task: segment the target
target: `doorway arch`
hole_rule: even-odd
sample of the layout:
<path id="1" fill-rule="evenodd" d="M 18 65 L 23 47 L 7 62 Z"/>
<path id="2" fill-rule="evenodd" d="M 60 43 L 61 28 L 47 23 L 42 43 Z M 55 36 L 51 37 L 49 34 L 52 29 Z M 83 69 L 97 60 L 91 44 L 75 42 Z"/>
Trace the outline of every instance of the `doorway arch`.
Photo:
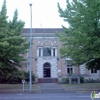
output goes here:
<path id="1" fill-rule="evenodd" d="M 46 79 L 46 77 L 51 77 L 51 67 L 50 63 L 45 63 L 43 66 L 43 75 Z"/>

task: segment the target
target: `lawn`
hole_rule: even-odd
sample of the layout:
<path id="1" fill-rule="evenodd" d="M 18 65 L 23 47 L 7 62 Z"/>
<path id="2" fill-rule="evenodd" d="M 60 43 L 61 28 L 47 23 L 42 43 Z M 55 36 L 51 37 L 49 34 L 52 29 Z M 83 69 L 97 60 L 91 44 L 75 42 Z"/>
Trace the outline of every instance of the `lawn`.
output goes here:
<path id="1" fill-rule="evenodd" d="M 23 92 L 23 84 L 0 84 L 0 92 Z M 37 92 L 40 91 L 40 86 L 37 84 L 32 84 L 32 86 L 33 92 Z M 29 90 L 29 84 L 25 84 L 24 87 L 25 92 L 28 92 Z"/>
<path id="2" fill-rule="evenodd" d="M 76 91 L 96 91 L 100 90 L 100 83 L 86 83 L 82 84 L 61 84 L 61 86 L 67 90 L 71 91 L 75 90 Z"/>
<path id="3" fill-rule="evenodd" d="M 100 83 L 88 83 L 84 84 L 59 84 L 68 91 L 98 91 L 99 90 L 100 92 Z M 9 93 L 23 92 L 23 84 L 0 84 L 0 93 L 4 92 L 2 93 L 6 92 L 4 93 L 8 93 L 11 92 Z M 41 91 L 40 86 L 39 84 L 32 84 L 32 86 L 33 92 L 37 92 Z M 25 92 L 29 92 L 29 84 L 25 84 Z"/>

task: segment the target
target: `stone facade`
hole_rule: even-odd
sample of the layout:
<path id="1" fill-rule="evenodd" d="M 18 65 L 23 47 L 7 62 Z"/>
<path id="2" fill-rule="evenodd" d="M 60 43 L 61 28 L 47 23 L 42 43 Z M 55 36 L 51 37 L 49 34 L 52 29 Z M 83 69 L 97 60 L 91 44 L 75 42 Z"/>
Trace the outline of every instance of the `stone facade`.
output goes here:
<path id="1" fill-rule="evenodd" d="M 56 37 L 55 32 L 59 33 L 63 32 L 63 29 L 59 28 L 50 28 L 52 29 L 48 28 L 35 28 L 37 29 L 33 29 L 32 32 L 33 43 L 32 48 L 32 69 L 35 75 L 38 79 L 39 82 L 39 80 L 43 82 L 44 79 L 46 78 L 50 78 L 56 80 L 57 83 L 57 79 L 60 78 L 66 77 L 70 72 L 76 74 L 80 75 L 78 74 L 87 75 L 89 77 L 96 76 L 94 77 L 99 77 L 100 75 L 100 71 L 97 71 L 97 73 L 91 73 L 91 71 L 87 70 L 85 67 L 85 65 L 81 65 L 80 67 L 77 67 L 67 63 L 66 60 L 66 58 L 61 58 L 59 51 L 62 45 L 62 43 L 60 42 L 58 37 Z M 29 52 L 25 54 L 24 57 L 28 59 L 26 60 L 28 61 L 22 62 L 23 67 L 27 72 L 29 69 Z M 25 37 L 30 38 L 30 29 L 24 29 L 23 33 L 22 34 L 23 38 Z"/>

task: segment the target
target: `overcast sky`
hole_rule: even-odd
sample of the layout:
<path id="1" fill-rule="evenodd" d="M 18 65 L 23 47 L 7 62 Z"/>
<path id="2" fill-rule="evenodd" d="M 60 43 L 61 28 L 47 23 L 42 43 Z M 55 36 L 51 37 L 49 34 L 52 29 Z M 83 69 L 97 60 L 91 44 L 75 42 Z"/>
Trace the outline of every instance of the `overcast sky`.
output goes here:
<path id="1" fill-rule="evenodd" d="M 24 22 L 25 20 L 25 27 L 28 28 L 30 27 L 30 8 L 29 4 L 31 3 L 33 4 L 32 7 L 32 27 L 35 28 L 61 28 L 61 25 L 63 25 L 67 27 L 68 25 L 68 24 L 64 22 L 62 18 L 59 17 L 58 9 L 57 6 L 57 2 L 59 2 L 61 6 L 62 9 L 63 7 L 63 10 L 66 6 L 66 0 L 5 0 L 7 1 L 6 6 L 7 4 L 7 14 L 9 17 L 9 19 L 12 19 L 13 14 L 16 8 L 18 9 L 19 19 L 23 20 Z M 3 0 L 0 0 L 0 9 L 2 5 L 3 4 Z"/>

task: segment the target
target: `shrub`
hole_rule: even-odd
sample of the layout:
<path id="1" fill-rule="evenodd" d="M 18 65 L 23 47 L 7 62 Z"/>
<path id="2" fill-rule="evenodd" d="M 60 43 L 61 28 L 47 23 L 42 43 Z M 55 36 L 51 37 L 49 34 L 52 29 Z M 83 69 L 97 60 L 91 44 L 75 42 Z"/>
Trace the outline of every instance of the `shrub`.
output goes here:
<path id="1" fill-rule="evenodd" d="M 14 72 L 7 75 L 7 77 L 6 77 L 2 75 L 0 78 L 0 83 L 3 84 L 21 84 L 22 83 L 22 79 L 26 79 L 25 80 L 28 84 L 29 80 L 29 72 L 21 71 L 18 70 Z M 32 82 L 33 84 L 35 80 L 35 76 L 32 71 Z"/>
<path id="2" fill-rule="evenodd" d="M 100 83 L 100 79 L 96 79 L 95 81 L 96 83 Z"/>
<path id="3" fill-rule="evenodd" d="M 84 83 L 84 77 L 82 76 L 80 76 L 80 83 Z"/>
<path id="4" fill-rule="evenodd" d="M 0 83 L 3 84 L 12 84 L 21 83 L 21 80 L 19 76 L 20 72 L 20 71 L 17 70 L 12 73 L 10 73 L 5 76 L 5 73 L 3 76 L 3 73 L 0 77 Z"/>
<path id="5" fill-rule="evenodd" d="M 59 82 L 62 84 L 67 83 L 68 85 L 69 81 L 69 78 L 61 78 L 63 79 Z"/>
<path id="6" fill-rule="evenodd" d="M 91 78 L 83 80 L 86 82 L 84 83 L 100 83 L 100 79 L 94 79 Z"/>
<path id="7" fill-rule="evenodd" d="M 29 70 L 28 72 L 25 72 L 25 81 L 28 83 L 30 79 L 28 78 L 30 78 L 29 74 Z M 35 76 L 33 72 L 32 73 L 32 82 L 33 84 L 35 80 Z"/>

